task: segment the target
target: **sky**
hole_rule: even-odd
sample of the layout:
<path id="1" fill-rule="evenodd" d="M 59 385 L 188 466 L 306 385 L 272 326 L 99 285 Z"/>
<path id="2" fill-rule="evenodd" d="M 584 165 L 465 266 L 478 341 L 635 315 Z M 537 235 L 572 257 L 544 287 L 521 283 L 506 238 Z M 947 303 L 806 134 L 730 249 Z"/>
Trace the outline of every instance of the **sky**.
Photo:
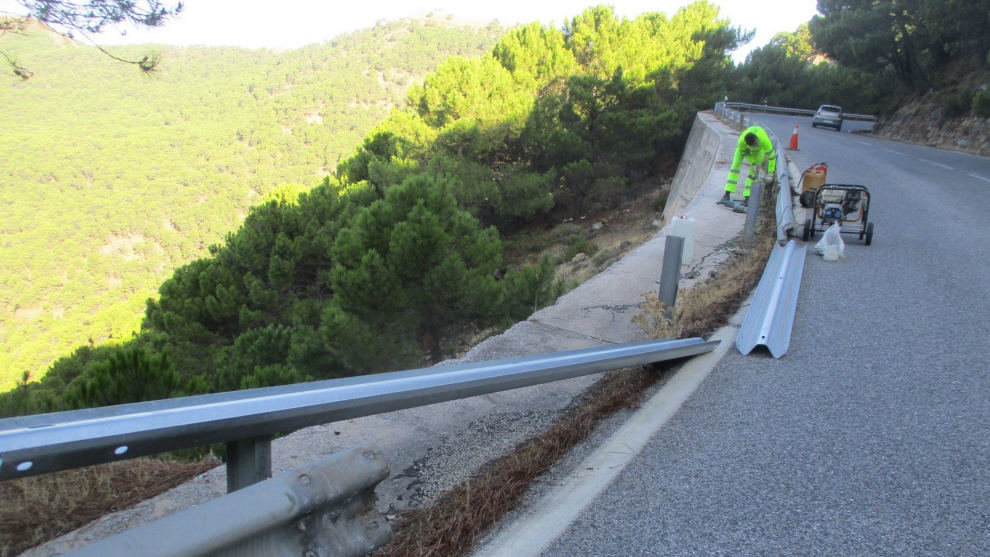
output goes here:
<path id="1" fill-rule="evenodd" d="M 123 37 L 119 30 L 102 33 L 93 38 L 99 45 L 150 43 L 176 45 L 235 46 L 250 48 L 290 49 L 327 41 L 341 34 L 372 27 L 379 21 L 389 21 L 433 13 L 440 16 L 452 15 L 459 20 L 484 24 L 496 21 L 505 26 L 537 21 L 545 25 L 559 26 L 588 7 L 601 4 L 613 6 L 620 17 L 632 19 L 643 13 L 659 11 L 671 15 L 691 0 L 499 0 L 488 2 L 457 0 L 354 0 L 347 2 L 335 0 L 185 0 L 182 13 L 163 27 L 154 29 L 129 29 Z M 721 17 L 728 18 L 734 26 L 757 31 L 752 41 L 732 55 L 735 61 L 742 62 L 750 50 L 764 45 L 778 32 L 792 32 L 816 13 L 816 0 L 764 0 L 757 2 L 734 0 L 709 0 L 719 7 Z M 0 12 L 24 13 L 16 0 L 0 0 Z M 174 4 L 175 0 L 166 0 L 166 4 Z"/>

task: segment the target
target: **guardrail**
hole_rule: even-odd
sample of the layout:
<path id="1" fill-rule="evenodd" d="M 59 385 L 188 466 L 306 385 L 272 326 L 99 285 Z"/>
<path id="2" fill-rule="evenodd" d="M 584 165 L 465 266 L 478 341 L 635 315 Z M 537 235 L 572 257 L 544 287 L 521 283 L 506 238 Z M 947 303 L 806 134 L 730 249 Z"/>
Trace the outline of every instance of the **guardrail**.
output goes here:
<path id="1" fill-rule="evenodd" d="M 772 252 L 736 339 L 736 347 L 743 355 L 747 355 L 758 345 L 766 346 L 774 358 L 783 357 L 788 347 L 805 257 L 804 246 L 798 247 L 794 240 L 788 241 L 788 233 L 797 226 L 793 211 L 791 180 L 783 153 L 783 146 L 772 130 L 764 128 L 770 137 L 778 156 L 774 179 L 778 187 L 775 209 L 777 244 Z M 716 103 L 715 110 L 717 117 L 741 130 L 755 123 L 726 103 Z M 752 238 L 754 231 L 758 203 L 751 203 L 747 210 L 747 218 L 744 236 Z M 751 195 L 759 199 L 762 184 L 757 179 L 753 185 Z"/>
<path id="2" fill-rule="evenodd" d="M 814 115 L 816 110 L 801 109 L 795 108 L 770 106 L 765 104 L 758 104 L 731 102 L 718 103 L 723 104 L 725 107 L 741 111 L 787 114 L 810 116 Z M 858 120 L 876 122 L 876 116 L 867 114 L 859 114 L 843 113 L 844 118 L 850 120 Z"/>
<path id="3" fill-rule="evenodd" d="M 100 557 L 115 556 L 168 557 L 202 555 L 214 557 L 268 557 L 281 555 L 310 556 L 360 557 L 387 543 L 392 528 L 375 506 L 375 486 L 389 475 L 382 453 L 367 447 L 357 447 L 331 456 L 232 493 L 136 527 L 73 551 L 66 557 Z"/>
<path id="4" fill-rule="evenodd" d="M 714 350 L 720 342 L 691 338 L 650 341 L 290 385 L 20 417 L 0 419 L 0 481 L 220 442 L 226 442 L 228 495 L 83 548 L 74 555 L 235 555 L 239 556 L 298 555 L 364 555 L 387 540 L 389 528 L 374 506 L 374 488 L 387 474 L 387 466 L 380 453 L 367 447 L 341 454 L 271 478 L 271 436 L 299 428 L 475 396 L 706 353 Z"/>
<path id="5" fill-rule="evenodd" d="M 766 346 L 774 358 L 781 358 L 788 349 L 806 253 L 804 245 L 798 246 L 794 240 L 790 240 L 785 246 L 775 245 L 755 293 L 750 307 L 740 327 L 735 344 L 741 354 L 747 355 L 758 345 Z"/>
<path id="6" fill-rule="evenodd" d="M 616 369 L 696 355 L 713 350 L 718 343 L 694 338 L 650 341 L 563 352 L 290 385 L 4 419 L 0 420 L 0 481 L 8 479 L 222 442 L 228 446 L 228 491 L 232 491 L 270 477 L 270 440 L 273 435 L 305 427 L 561 380 Z"/>

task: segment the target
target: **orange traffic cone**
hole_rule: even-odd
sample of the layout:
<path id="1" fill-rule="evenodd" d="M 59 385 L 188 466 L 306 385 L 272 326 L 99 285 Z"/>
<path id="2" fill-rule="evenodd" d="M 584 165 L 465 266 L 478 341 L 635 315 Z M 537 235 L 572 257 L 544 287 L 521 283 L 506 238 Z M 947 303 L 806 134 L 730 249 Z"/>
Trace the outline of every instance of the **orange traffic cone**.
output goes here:
<path id="1" fill-rule="evenodd" d="M 795 123 L 795 127 L 791 137 L 790 143 L 788 149 L 791 150 L 798 150 L 798 131 L 799 125 Z"/>

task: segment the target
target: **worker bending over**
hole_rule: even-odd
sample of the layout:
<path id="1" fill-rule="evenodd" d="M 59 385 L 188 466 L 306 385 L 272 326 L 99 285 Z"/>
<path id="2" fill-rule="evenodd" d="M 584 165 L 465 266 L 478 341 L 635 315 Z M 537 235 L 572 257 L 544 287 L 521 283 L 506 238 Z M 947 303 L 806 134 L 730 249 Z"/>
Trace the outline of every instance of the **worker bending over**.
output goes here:
<path id="1" fill-rule="evenodd" d="M 741 166 L 744 158 L 749 164 L 749 168 L 746 182 L 743 192 L 744 199 L 742 204 L 748 204 L 751 184 L 756 177 L 759 169 L 766 157 L 767 161 L 767 171 L 772 176 L 775 171 L 777 154 L 766 131 L 761 126 L 751 126 L 743 131 L 739 138 L 732 163 L 728 175 L 724 195 L 718 204 L 731 205 L 730 194 L 736 191 Z"/>

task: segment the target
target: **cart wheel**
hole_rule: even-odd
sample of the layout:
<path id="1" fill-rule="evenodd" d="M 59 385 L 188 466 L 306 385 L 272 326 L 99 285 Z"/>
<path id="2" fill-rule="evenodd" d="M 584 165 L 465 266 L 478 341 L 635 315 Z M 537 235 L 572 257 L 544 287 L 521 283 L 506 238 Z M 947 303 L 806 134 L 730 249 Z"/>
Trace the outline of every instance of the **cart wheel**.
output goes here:
<path id="1" fill-rule="evenodd" d="M 874 230 L 874 223 L 871 222 L 867 224 L 865 239 L 865 245 L 870 246 L 872 242 Z"/>

